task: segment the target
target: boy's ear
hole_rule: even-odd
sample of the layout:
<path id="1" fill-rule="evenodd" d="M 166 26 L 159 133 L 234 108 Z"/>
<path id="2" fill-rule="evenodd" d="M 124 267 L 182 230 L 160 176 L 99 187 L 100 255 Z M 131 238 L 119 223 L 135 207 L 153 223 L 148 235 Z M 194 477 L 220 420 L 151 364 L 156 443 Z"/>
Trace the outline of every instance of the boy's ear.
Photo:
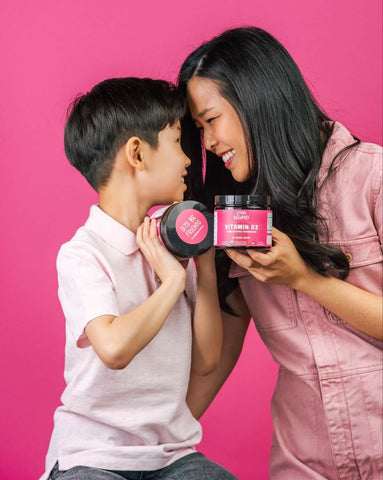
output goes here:
<path id="1" fill-rule="evenodd" d="M 143 153 L 144 148 L 143 141 L 138 137 L 131 137 L 126 143 L 124 148 L 125 152 L 125 157 L 127 161 L 133 168 L 137 168 L 140 170 L 144 170 Z"/>

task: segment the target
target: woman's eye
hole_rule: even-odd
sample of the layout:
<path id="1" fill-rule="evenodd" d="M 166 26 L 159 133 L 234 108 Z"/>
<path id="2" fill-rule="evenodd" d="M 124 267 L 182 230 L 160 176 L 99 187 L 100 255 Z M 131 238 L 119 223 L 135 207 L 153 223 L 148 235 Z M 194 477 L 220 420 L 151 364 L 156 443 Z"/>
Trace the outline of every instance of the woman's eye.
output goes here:
<path id="1" fill-rule="evenodd" d="M 181 138 L 179 136 L 176 140 L 177 143 L 180 143 L 181 142 Z"/>
<path id="2" fill-rule="evenodd" d="M 206 123 L 210 124 L 211 123 L 217 118 L 215 117 L 211 118 L 210 118 L 206 120 Z"/>

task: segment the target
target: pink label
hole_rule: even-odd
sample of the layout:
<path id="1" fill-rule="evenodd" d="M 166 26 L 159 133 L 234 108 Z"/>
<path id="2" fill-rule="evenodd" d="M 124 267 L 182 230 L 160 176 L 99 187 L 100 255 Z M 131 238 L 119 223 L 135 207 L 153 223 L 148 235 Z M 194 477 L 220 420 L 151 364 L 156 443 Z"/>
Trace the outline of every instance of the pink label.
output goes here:
<path id="1" fill-rule="evenodd" d="M 250 210 L 233 209 L 229 210 L 215 210 L 214 215 L 214 245 L 222 247 L 270 247 L 272 244 L 272 211 L 268 210 Z"/>
<path id="2" fill-rule="evenodd" d="M 190 244 L 197 244 L 202 242 L 205 238 L 208 232 L 208 225 L 207 221 L 205 217 L 202 213 L 197 210 L 191 209 L 187 209 L 180 213 L 176 221 L 176 230 L 178 235 L 183 242 Z"/>

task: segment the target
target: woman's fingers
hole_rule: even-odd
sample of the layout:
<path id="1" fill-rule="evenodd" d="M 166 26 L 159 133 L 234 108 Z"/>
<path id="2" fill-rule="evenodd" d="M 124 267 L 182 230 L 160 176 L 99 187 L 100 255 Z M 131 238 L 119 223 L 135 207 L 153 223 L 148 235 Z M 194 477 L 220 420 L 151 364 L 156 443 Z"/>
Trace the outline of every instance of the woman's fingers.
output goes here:
<path id="1" fill-rule="evenodd" d="M 226 249 L 226 254 L 235 262 L 242 267 L 246 269 L 253 268 L 260 268 L 261 264 L 257 262 L 247 254 L 241 253 L 240 251 L 232 249 Z"/>
<path id="2" fill-rule="evenodd" d="M 259 252 L 255 250 L 247 250 L 247 254 L 257 263 L 263 266 L 264 267 L 269 267 L 275 264 L 278 260 L 278 249 L 275 247 L 271 247 L 271 249 L 265 253 Z"/>
<path id="3" fill-rule="evenodd" d="M 267 252 L 261 252 L 255 249 L 250 249 L 246 250 L 246 254 L 232 250 L 227 251 L 230 258 L 242 267 L 246 269 L 255 277 L 263 282 L 268 283 L 283 284 L 289 286 L 296 284 L 297 279 L 301 279 L 308 275 L 309 269 L 300 255 L 291 239 L 285 234 L 273 227 L 273 245 Z"/>
<path id="4" fill-rule="evenodd" d="M 270 267 L 275 264 L 278 260 L 278 251 L 275 247 L 264 253 L 260 252 L 253 249 L 247 249 L 246 254 L 234 249 L 227 249 L 226 252 L 228 256 L 242 267 L 247 269 L 252 268 Z"/>

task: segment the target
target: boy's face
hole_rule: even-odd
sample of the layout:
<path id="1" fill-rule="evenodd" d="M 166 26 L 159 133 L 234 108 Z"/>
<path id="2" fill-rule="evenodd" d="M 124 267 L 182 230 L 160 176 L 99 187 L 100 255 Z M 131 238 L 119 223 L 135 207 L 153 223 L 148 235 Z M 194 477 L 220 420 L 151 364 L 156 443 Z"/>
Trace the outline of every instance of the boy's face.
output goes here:
<path id="1" fill-rule="evenodd" d="M 186 156 L 181 148 L 180 140 L 181 132 L 180 124 L 178 121 L 175 125 L 167 127 L 158 133 L 158 144 L 157 148 L 153 148 L 149 145 L 145 143 L 145 170 L 146 174 L 145 179 L 145 193 L 148 197 L 149 202 L 154 205 L 165 204 L 183 200 L 185 190 L 187 188 L 184 182 L 187 172 L 186 168 L 190 165 L 190 159 Z"/>

